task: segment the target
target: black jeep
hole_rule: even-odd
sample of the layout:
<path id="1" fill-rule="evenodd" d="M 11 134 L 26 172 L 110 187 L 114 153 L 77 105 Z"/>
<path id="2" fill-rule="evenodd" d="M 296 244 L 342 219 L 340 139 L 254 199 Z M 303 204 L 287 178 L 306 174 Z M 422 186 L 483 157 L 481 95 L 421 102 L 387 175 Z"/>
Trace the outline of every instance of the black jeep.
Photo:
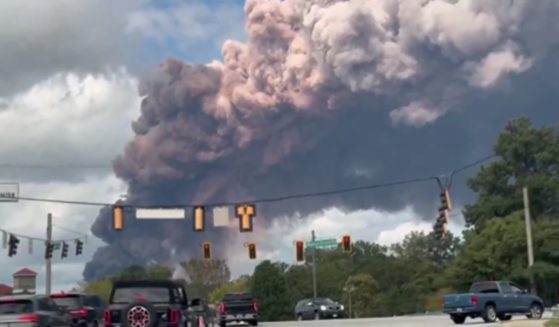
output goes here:
<path id="1" fill-rule="evenodd" d="M 136 281 L 120 281 L 114 282 L 111 293 L 108 307 L 105 311 L 104 318 L 104 327 L 184 327 L 188 326 L 188 304 L 186 292 L 184 286 L 178 282 L 167 280 L 140 280 Z"/>

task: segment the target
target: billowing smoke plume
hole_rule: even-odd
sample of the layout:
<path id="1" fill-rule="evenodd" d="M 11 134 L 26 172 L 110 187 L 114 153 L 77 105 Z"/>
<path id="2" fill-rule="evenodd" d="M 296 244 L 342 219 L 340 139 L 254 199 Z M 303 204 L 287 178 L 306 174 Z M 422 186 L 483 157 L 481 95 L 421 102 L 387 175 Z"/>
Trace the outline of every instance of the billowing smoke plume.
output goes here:
<path id="1" fill-rule="evenodd" d="M 131 125 L 136 135 L 114 165 L 116 174 L 129 184 L 128 202 L 138 204 L 205 203 L 232 201 L 330 189 L 438 173 L 472 158 L 471 153 L 479 152 L 476 142 L 451 144 L 456 151 L 442 161 L 437 147 L 450 142 L 462 142 L 476 132 L 462 128 L 465 119 L 449 119 L 444 127 L 436 120 L 455 109 L 467 110 L 468 100 L 531 70 L 548 57 L 557 43 L 559 34 L 559 2 L 555 0 L 541 1 L 466 0 L 462 1 L 298 0 L 275 1 L 247 0 L 245 7 L 248 42 L 226 41 L 223 46 L 223 61 L 194 66 L 172 58 L 163 63 L 157 73 L 144 81 L 140 91 L 143 97 L 140 117 Z M 87 279 L 120 269 L 128 264 L 170 260 L 170 249 L 176 247 L 179 255 L 197 253 L 201 235 L 192 233 L 189 222 L 141 223 L 127 220 L 125 230 L 117 234 L 111 231 L 110 210 L 103 209 L 92 231 L 110 245 L 100 248 L 84 273 Z M 409 187 L 280 202 L 259 206 L 259 225 L 280 215 L 305 214 L 331 206 L 349 209 L 376 207 L 395 210 L 408 203 L 431 208 L 436 188 L 413 185 Z M 219 244 L 227 240 L 227 232 L 204 233 Z"/>

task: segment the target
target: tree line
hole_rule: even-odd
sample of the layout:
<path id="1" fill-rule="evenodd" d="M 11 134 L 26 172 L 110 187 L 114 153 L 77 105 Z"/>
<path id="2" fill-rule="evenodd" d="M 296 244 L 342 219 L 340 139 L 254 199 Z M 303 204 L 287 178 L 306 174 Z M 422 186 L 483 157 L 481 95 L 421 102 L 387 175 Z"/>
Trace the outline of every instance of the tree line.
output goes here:
<path id="1" fill-rule="evenodd" d="M 356 241 L 350 255 L 336 251 L 316 250 L 318 294 L 322 297 L 329 297 L 349 307 L 351 298 L 352 316 L 359 317 L 398 315 L 440 310 L 440 299 L 445 293 L 466 290 L 472 282 L 483 280 L 511 280 L 529 289 L 532 275 L 538 293 L 548 305 L 557 303 L 559 296 L 559 218 L 559 128 L 555 126 L 534 127 L 529 119 L 521 118 L 510 121 L 498 138 L 494 147 L 496 159 L 486 166 L 482 166 L 474 176 L 468 180 L 468 185 L 477 195 L 476 201 L 463 209 L 467 227 L 461 238 L 451 234 L 439 241 L 433 233 L 412 232 L 401 242 L 388 247 L 364 241 Z M 285 320 L 294 318 L 294 307 L 297 301 L 312 297 L 312 271 L 309 256 L 306 263 L 293 265 L 281 262 L 262 261 L 250 276 L 244 276 L 231 280 L 230 272 L 225 261 L 202 261 L 193 259 L 181 264 L 190 278 L 184 281 L 190 296 L 204 298 L 216 305 L 226 292 L 251 292 L 259 301 L 262 320 Z M 119 274 L 83 286 L 84 290 L 108 297 L 111 280 L 141 278 L 172 278 L 173 268 L 155 266 L 151 267 L 131 267 Z M 523 209 L 522 186 L 529 187 L 535 264 L 528 270 L 527 248 Z"/>

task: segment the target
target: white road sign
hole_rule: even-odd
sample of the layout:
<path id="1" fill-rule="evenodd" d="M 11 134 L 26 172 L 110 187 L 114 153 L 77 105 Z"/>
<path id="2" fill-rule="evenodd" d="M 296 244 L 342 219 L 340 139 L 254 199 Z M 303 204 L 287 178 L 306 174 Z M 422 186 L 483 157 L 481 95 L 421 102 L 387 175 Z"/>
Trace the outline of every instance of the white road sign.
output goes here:
<path id="1" fill-rule="evenodd" d="M 161 208 L 162 209 L 154 208 L 156 209 L 148 208 L 140 208 L 136 210 L 136 218 L 139 219 L 186 219 L 186 212 L 184 208 L 171 209 L 167 209 Z"/>
<path id="2" fill-rule="evenodd" d="M 17 183 L 0 183 L 0 202 L 16 202 L 18 201 L 19 193 L 19 184 Z"/>

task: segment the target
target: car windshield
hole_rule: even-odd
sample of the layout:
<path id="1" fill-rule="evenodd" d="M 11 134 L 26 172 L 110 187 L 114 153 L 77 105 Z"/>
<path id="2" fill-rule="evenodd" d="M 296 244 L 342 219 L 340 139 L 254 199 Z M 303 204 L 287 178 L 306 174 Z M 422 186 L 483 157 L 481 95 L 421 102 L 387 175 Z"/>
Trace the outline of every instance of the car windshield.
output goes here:
<path id="1" fill-rule="evenodd" d="M 2 300 L 0 303 L 0 315 L 29 313 L 33 312 L 33 303 L 29 300 L 12 300 L 14 301 L 6 300 Z"/>
<path id="2" fill-rule="evenodd" d="M 167 303 L 171 302 L 170 293 L 169 288 L 163 287 L 122 287 L 114 290 L 112 301 L 114 303 L 129 303 L 137 301 L 146 301 L 156 303 Z"/>
<path id="3" fill-rule="evenodd" d="M 334 301 L 329 298 L 317 298 L 315 301 L 315 303 L 320 304 L 335 304 L 335 301 Z"/>
<path id="4" fill-rule="evenodd" d="M 65 296 L 61 296 L 55 295 L 56 296 L 51 296 L 52 300 L 59 306 L 61 307 L 65 307 L 70 310 L 78 309 L 82 306 L 80 304 L 79 297 L 77 296 L 73 296 L 69 295 Z"/>

